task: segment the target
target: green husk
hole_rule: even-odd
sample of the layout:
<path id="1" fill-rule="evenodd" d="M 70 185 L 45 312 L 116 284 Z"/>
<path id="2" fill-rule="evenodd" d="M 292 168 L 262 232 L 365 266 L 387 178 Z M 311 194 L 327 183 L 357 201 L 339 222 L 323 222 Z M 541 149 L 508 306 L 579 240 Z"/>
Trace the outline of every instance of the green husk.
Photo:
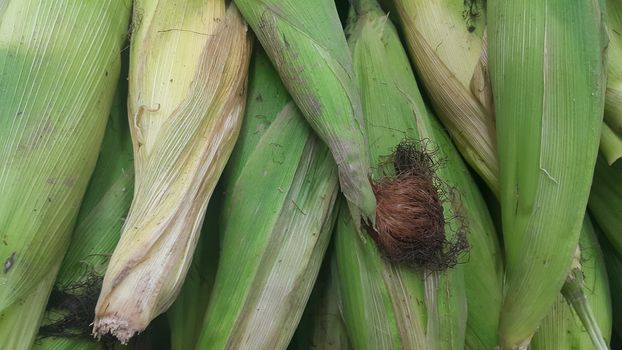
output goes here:
<path id="1" fill-rule="evenodd" d="M 607 65 L 607 84 L 605 106 L 604 123 L 601 140 L 601 151 L 610 165 L 622 156 L 622 2 L 614 0 L 606 0 L 607 14 L 607 26 L 609 37 Z"/>
<path id="2" fill-rule="evenodd" d="M 602 252 L 594 229 L 588 216 L 586 214 L 582 229 L 579 244 L 580 248 L 573 264 L 571 276 L 575 281 L 567 281 L 562 289 L 562 294 L 557 297 L 552 309 L 542 322 L 541 326 L 535 334 L 530 345 L 530 349 L 606 349 L 611 336 L 612 319 L 611 312 L 611 300 L 608 279 Z M 590 325 L 587 329 L 584 325 Z"/>
<path id="3" fill-rule="evenodd" d="M 489 1 L 489 39 L 490 70 L 497 121 L 497 135 L 501 175 L 501 202 L 507 262 L 505 302 L 501 315 L 500 344 L 502 348 L 527 347 L 534 332 L 553 304 L 567 275 L 578 240 L 596 156 L 604 106 L 605 71 L 603 54 L 606 44 L 600 4 L 596 1 L 582 1 L 571 7 L 562 1 L 541 2 L 524 0 L 512 2 Z M 556 22 L 556 17 L 569 19 Z"/>
<path id="4" fill-rule="evenodd" d="M 67 248 L 80 203 L 95 165 L 118 80 L 121 62 L 120 54 L 127 30 L 130 8 L 129 1 L 78 2 L 59 0 L 44 1 L 2 1 L 0 8 L 0 189 L 3 204 L 0 208 L 0 260 L 3 266 L 0 277 L 0 349 L 30 348 L 42 317 L 49 292 Z"/>
<path id="5" fill-rule="evenodd" d="M 280 84 L 274 85 L 276 73 L 265 56 L 258 55 L 255 64 L 249 96 L 249 104 L 240 142 L 236 147 L 232 168 L 227 170 L 224 189 L 225 195 L 221 217 L 221 251 L 213 293 L 210 298 L 198 349 L 283 349 L 289 344 L 310 295 L 328 245 L 335 217 L 333 208 L 338 192 L 337 170 L 328 149 L 313 133 L 292 101 L 282 100 L 283 93 L 275 93 L 275 88 L 285 89 Z"/>
<path id="6" fill-rule="evenodd" d="M 302 1 L 296 0 L 235 0 L 245 18 L 255 33 L 273 63 L 291 96 L 313 129 L 329 147 L 338 167 L 341 190 L 349 201 L 350 210 L 357 226 L 361 220 L 373 222 L 375 218 L 375 198 L 369 180 L 369 159 L 359 94 L 353 79 L 351 59 L 333 0 Z"/>
<path id="7" fill-rule="evenodd" d="M 241 124 L 244 108 L 247 71 L 251 48 L 250 34 L 235 6 L 224 1 L 139 0 L 134 3 L 134 25 L 130 53 L 128 111 L 134 149 L 136 174 L 134 197 L 121 237 L 108 266 L 97 305 L 93 332 L 98 336 L 111 333 L 124 343 L 147 326 L 151 320 L 168 309 L 178 294 L 190 264 L 209 199 L 234 145 Z"/>
<path id="8" fill-rule="evenodd" d="M 104 349 L 103 345 L 95 342 L 91 335 L 90 326 L 96 301 L 108 260 L 118 241 L 123 223 L 130 206 L 133 190 L 134 177 L 132 147 L 126 108 L 127 89 L 122 83 L 126 80 L 124 72 L 115 98 L 97 163 L 80 208 L 72 238 L 54 285 L 54 298 L 50 301 L 39 334 L 44 339 L 36 344 L 36 349 Z"/>
<path id="9" fill-rule="evenodd" d="M 501 300 L 501 263 L 492 222 L 481 197 L 463 164 L 441 127 L 426 109 L 419 93 L 406 55 L 393 26 L 372 1 L 355 2 L 358 19 L 350 27 L 350 39 L 355 69 L 361 87 L 373 165 L 379 166 L 403 138 L 428 139 L 428 146 L 443 162 L 437 173 L 450 187 L 459 189 L 446 204 L 445 214 L 447 218 L 456 213 L 464 217 L 474 244 L 469 262 L 443 272 L 420 271 L 400 265 L 393 265 L 383 258 L 371 240 L 364 242 L 358 240 L 348 219 L 340 216 L 336 232 L 337 263 L 340 275 L 343 300 L 343 316 L 354 348 L 418 348 L 422 349 L 463 348 L 466 341 L 475 347 L 482 343 L 495 346 L 496 322 Z M 451 220 L 446 232 L 450 235 L 458 230 L 458 223 Z M 466 303 L 469 303 L 471 324 L 467 325 Z M 380 179 L 381 169 L 375 168 L 374 180 Z M 439 293 L 440 289 L 452 293 Z"/>

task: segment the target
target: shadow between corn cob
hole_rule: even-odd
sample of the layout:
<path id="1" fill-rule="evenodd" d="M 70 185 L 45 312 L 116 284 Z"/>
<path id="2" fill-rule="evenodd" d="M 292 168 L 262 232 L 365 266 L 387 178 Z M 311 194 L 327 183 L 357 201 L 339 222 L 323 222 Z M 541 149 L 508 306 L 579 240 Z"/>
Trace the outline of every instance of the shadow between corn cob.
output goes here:
<path id="1" fill-rule="evenodd" d="M 478 103 L 487 112 L 493 113 L 492 99 L 487 72 L 486 41 L 481 39 L 486 20 L 486 10 L 480 1 L 451 1 L 447 3 L 415 1 L 409 2 L 396 0 L 394 4 L 403 24 L 411 55 L 423 79 L 424 84 L 432 94 L 433 101 L 445 103 L 435 106 L 466 159 L 485 179 L 490 188 L 498 195 L 498 174 L 489 170 L 497 168 L 497 159 L 489 157 L 491 153 L 481 146 L 488 144 L 494 147 L 495 141 L 493 137 L 487 142 L 482 142 L 482 137 L 491 137 L 484 130 L 494 130 L 494 126 L 478 127 L 457 127 L 461 122 L 478 123 L 478 118 L 489 124 L 495 124 L 492 117 L 483 118 L 482 114 L 473 115 L 469 106 Z M 603 299 L 606 295 L 593 293 L 583 290 L 591 302 L 580 305 L 582 317 L 587 318 L 606 314 L 607 307 Z M 450 101 L 444 101 L 440 98 L 452 90 L 446 86 L 458 89 L 453 83 L 461 79 L 464 94 L 478 101 L 467 103 L 451 96 Z M 589 265 L 582 267 L 585 274 L 602 274 L 602 265 Z M 582 331 L 577 319 L 574 323 L 569 323 L 568 334 Z M 565 310 L 568 304 L 562 303 L 555 311 L 577 316 L 569 310 Z M 598 306 L 592 315 L 584 314 L 591 303 Z M 608 334 L 607 328 L 610 323 L 601 317 L 604 334 Z M 463 145 L 462 139 L 466 139 L 467 149 Z M 495 164 L 482 166 L 487 161 Z M 435 46 L 435 50 L 428 50 L 429 46 Z M 479 49 L 482 52 L 477 63 Z M 468 144 L 480 146 L 470 148 Z M 448 75 L 453 70 L 456 74 Z M 592 333 L 599 333 L 596 328 Z"/>

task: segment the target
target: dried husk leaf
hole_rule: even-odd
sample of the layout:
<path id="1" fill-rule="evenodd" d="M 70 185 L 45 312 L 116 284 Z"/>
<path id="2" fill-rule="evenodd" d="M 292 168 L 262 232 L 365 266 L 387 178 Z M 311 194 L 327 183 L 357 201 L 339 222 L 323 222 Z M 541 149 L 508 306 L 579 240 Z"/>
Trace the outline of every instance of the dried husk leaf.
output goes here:
<path id="1" fill-rule="evenodd" d="M 224 1 L 168 1 L 147 0 L 134 2 L 135 28 L 131 43 L 128 111 L 133 141 L 136 179 L 132 205 L 124 226 L 121 238 L 109 263 L 96 309 L 94 334 L 101 335 L 110 332 L 123 342 L 144 329 L 153 318 L 167 310 L 179 292 L 192 258 L 208 201 L 234 145 L 241 123 L 244 109 L 246 79 L 251 47 L 250 35 L 244 22 L 233 4 L 226 5 Z"/>

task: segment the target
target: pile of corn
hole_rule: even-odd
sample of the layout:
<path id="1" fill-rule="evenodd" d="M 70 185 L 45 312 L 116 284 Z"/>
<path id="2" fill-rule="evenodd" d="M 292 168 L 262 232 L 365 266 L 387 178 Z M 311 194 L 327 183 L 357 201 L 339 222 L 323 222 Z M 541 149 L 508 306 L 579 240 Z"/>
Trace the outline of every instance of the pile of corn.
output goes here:
<path id="1" fill-rule="evenodd" d="M 0 0 L 0 349 L 370 349 L 470 349 L 612 349 L 622 346 L 622 116 L 622 2 L 618 0 L 313 0 Z"/>

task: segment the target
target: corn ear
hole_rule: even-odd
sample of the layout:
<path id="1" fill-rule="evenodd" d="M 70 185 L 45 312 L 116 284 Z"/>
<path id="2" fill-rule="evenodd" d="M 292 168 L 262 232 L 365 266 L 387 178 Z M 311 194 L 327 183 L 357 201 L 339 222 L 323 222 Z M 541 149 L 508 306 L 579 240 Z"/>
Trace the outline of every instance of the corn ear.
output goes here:
<path id="1" fill-rule="evenodd" d="M 622 2 L 615 0 L 606 0 L 607 12 L 607 26 L 609 35 L 607 75 L 607 83 L 605 104 L 604 125 L 602 133 L 601 146 L 601 151 L 610 165 L 618 159 L 622 157 Z"/>
<path id="2" fill-rule="evenodd" d="M 500 344 L 502 348 L 526 348 L 536 329 L 554 303 L 568 272 L 578 241 L 596 157 L 604 104 L 605 75 L 603 54 L 606 43 L 600 5 L 596 0 L 581 1 L 570 7 L 563 1 L 544 2 L 524 0 L 511 2 L 489 1 L 489 45 L 490 71 L 496 114 L 500 165 L 501 203 L 506 253 L 506 291 L 500 323 Z"/>
<path id="3" fill-rule="evenodd" d="M 607 274 L 603 255 L 594 228 L 587 214 L 584 221 L 577 251 L 570 276 L 574 281 L 566 282 L 562 290 L 563 295 L 558 295 L 552 309 L 542 322 L 530 345 L 530 349 L 536 350 L 549 349 L 607 349 L 610 340 L 612 323 L 611 314 L 611 299 Z M 584 324 L 591 325 L 587 329 Z M 577 313 L 576 309 L 582 311 Z"/>
<path id="4" fill-rule="evenodd" d="M 287 347 L 301 317 L 319 271 L 323 257 L 328 245 L 335 217 L 333 208 L 338 192 L 337 170 L 328 149 L 312 132 L 293 102 L 280 99 L 271 100 L 276 73 L 264 56 L 255 63 L 252 88 L 248 98 L 256 102 L 249 105 L 242 133 L 243 137 L 235 150 L 244 152 L 231 158 L 240 163 L 226 173 L 223 209 L 221 216 L 221 252 L 213 292 L 211 296 L 197 349 L 282 349 Z M 263 118 L 262 111 L 270 111 L 270 116 Z M 260 138 L 253 137 L 259 132 Z M 240 264 L 240 256 L 245 258 Z M 256 99 L 261 96 L 261 103 Z"/>
<path id="5" fill-rule="evenodd" d="M 495 345 L 497 324 L 501 301 L 502 275 L 503 271 L 500 251 L 494 227 L 486 206 L 476 186 L 455 150 L 442 132 L 430 113 L 422 110 L 422 104 L 413 80 L 400 80 L 386 70 L 376 78 L 381 82 L 380 76 L 394 76 L 401 94 L 405 91 L 413 91 L 411 101 L 412 110 L 417 117 L 417 130 L 421 139 L 428 138 L 437 143 L 439 150 L 447 150 L 441 157 L 446 159 L 447 169 L 441 169 L 440 175 L 451 187 L 459 189 L 460 194 L 451 200 L 454 213 L 464 218 L 470 232 L 468 236 L 470 247 L 469 261 L 464 264 L 464 275 L 468 308 L 468 317 L 466 333 L 466 348 L 491 348 Z M 380 138 L 379 125 L 385 125 L 377 121 L 368 121 L 370 140 Z M 386 33 L 383 41 L 397 42 L 394 28 L 390 31 L 386 28 L 381 33 Z M 400 46 L 396 44 L 401 50 L 401 64 L 395 64 L 396 67 L 408 67 L 408 61 Z M 426 112 L 430 121 L 427 126 L 420 120 L 425 120 Z M 379 101 L 375 101 L 376 108 L 385 108 Z M 363 70 L 368 65 L 356 65 Z M 376 109 L 375 114 L 380 115 L 380 111 Z M 406 75 L 412 77 L 412 71 Z M 376 49 L 382 47 L 377 44 Z M 411 85 L 408 89 L 403 87 Z M 379 159 L 382 154 L 377 154 Z M 391 62 L 390 58 L 385 61 Z"/>
<path id="6" fill-rule="evenodd" d="M 431 149 L 438 150 L 441 158 L 447 158 L 447 168 L 439 170 L 439 176 L 450 185 L 461 189 L 461 194 L 449 203 L 454 211 L 465 215 L 469 224 L 474 223 L 472 235 L 477 235 L 477 257 L 484 259 L 468 267 L 461 265 L 444 272 L 421 272 L 399 265 L 393 265 L 383 259 L 374 244 L 357 241 L 351 222 L 340 216 L 336 232 L 337 265 L 340 274 L 343 299 L 343 316 L 354 348 L 408 348 L 435 349 L 464 347 L 466 332 L 468 341 L 473 347 L 478 341 L 494 345 L 497 317 L 501 299 L 501 264 L 492 223 L 481 198 L 461 161 L 439 125 L 426 108 L 419 93 L 406 55 L 393 26 L 373 2 L 355 1 L 356 22 L 349 25 L 351 47 L 356 73 L 360 84 L 373 164 L 378 165 L 403 138 L 430 139 Z M 480 321 L 487 322 L 490 329 L 466 326 L 467 316 L 465 292 L 465 281 L 468 269 L 472 269 L 471 290 L 487 293 L 481 300 L 473 299 L 473 325 L 478 324 L 476 312 L 481 312 Z M 379 179 L 380 173 L 376 171 L 373 179 Z M 448 227 L 447 232 L 455 232 L 455 228 Z M 483 309 L 484 298 L 488 305 Z M 440 290 L 452 292 L 440 294 Z"/>
<path id="7" fill-rule="evenodd" d="M 448 129 L 455 143 L 467 162 L 472 166 L 494 192 L 498 193 L 496 141 L 493 112 L 484 95 L 489 89 L 482 64 L 486 62 L 486 47 L 483 39 L 486 25 L 486 14 L 485 3 L 480 0 L 442 0 L 438 1 L 416 0 L 393 0 L 394 5 L 403 28 L 408 49 L 423 85 L 427 91 L 437 115 Z"/>
<path id="8" fill-rule="evenodd" d="M 80 203 L 95 165 L 118 79 L 120 67 L 120 54 L 127 30 L 130 8 L 129 1 L 78 2 L 58 0 L 44 1 L 3 1 L 0 5 L 0 155 L 0 191 L 3 203 L 0 207 L 0 260 L 3 267 L 0 278 L 0 349 L 21 349 L 30 347 L 40 323 L 49 293 L 67 248 Z"/>
<path id="9" fill-rule="evenodd" d="M 293 99 L 311 126 L 319 136 L 329 147 L 338 167 L 341 190 L 349 201 L 350 210 L 358 227 L 361 218 L 372 223 L 375 218 L 375 198 L 369 182 L 369 161 L 359 95 L 353 79 L 351 59 L 334 2 L 330 0 L 304 1 L 291 0 L 235 0 L 241 11 L 269 56 Z"/>
<path id="10" fill-rule="evenodd" d="M 135 26 L 131 41 L 128 109 L 134 152 L 136 180 L 133 200 L 121 237 L 108 266 L 97 305 L 93 332 L 99 336 L 110 332 L 123 342 L 144 329 L 153 318 L 167 310 L 179 292 L 192 258 L 208 201 L 236 140 L 244 111 L 246 78 L 251 48 L 251 42 L 246 26 L 234 5 L 219 1 L 142 0 L 134 3 Z"/>
<path id="11" fill-rule="evenodd" d="M 423 274 L 403 265 L 393 264 L 384 259 L 372 240 L 361 241 L 358 237 L 355 224 L 345 213 L 345 207 L 342 203 L 335 233 L 336 265 L 340 283 L 340 294 L 342 298 L 342 315 L 353 349 L 396 349 L 400 348 L 423 349 L 427 347 L 427 323 L 426 286 Z M 400 49 L 400 43 L 392 26 L 372 2 L 356 2 L 348 22 L 349 43 L 352 53 L 354 68 L 361 92 L 363 108 L 369 141 L 379 142 L 370 144 L 371 164 L 379 163 L 379 154 L 389 155 L 404 137 L 417 135 L 411 106 L 406 98 L 395 94 L 394 90 L 379 95 L 373 82 L 378 80 L 389 82 L 395 78 L 395 74 L 385 75 L 394 71 L 381 69 L 389 66 L 403 75 L 403 64 L 395 69 L 396 55 L 389 55 Z M 373 124 L 383 125 L 383 129 L 374 134 Z M 381 175 L 372 166 L 372 176 L 374 180 Z M 382 114 L 377 114 L 376 106 L 388 108 Z M 453 319 L 466 322 L 466 317 L 458 314 Z M 383 116 L 391 116 L 389 120 L 378 120 Z M 435 290 L 430 290 L 430 299 L 434 298 Z M 438 276 L 433 276 L 430 281 L 438 281 Z M 386 99 L 373 101 L 373 97 Z M 393 87 L 396 83 L 390 82 L 388 86 Z M 362 8 L 367 5 L 372 8 Z M 411 80 L 410 87 L 415 82 Z"/>

